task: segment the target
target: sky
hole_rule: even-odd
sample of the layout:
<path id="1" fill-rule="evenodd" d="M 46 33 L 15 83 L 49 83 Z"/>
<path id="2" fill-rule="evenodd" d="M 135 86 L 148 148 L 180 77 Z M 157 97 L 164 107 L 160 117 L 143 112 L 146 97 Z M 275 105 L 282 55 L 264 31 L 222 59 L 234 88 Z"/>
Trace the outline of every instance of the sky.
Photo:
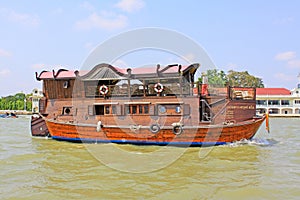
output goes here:
<path id="1" fill-rule="evenodd" d="M 0 0 L 0 97 L 14 94 L 18 92 L 30 93 L 35 87 L 41 89 L 41 83 L 35 79 L 35 72 L 50 71 L 61 68 L 73 70 L 80 69 L 87 58 L 95 48 L 111 38 L 128 31 L 150 27 L 172 30 L 188 37 L 201 46 L 207 53 L 217 68 L 226 72 L 230 70 L 245 71 L 262 79 L 266 87 L 283 87 L 289 89 L 294 89 L 299 81 L 297 77 L 300 72 L 300 1 L 296 0 L 250 0 L 213 0 L 209 1 L 195 0 L 176 1 L 172 0 L 113 0 L 109 1 L 91 0 L 53 0 L 49 1 L 33 0 Z M 144 54 L 129 55 L 130 59 L 119 59 L 117 63 L 121 65 L 134 66 L 149 62 L 167 64 L 176 61 L 169 54 L 145 51 Z"/>

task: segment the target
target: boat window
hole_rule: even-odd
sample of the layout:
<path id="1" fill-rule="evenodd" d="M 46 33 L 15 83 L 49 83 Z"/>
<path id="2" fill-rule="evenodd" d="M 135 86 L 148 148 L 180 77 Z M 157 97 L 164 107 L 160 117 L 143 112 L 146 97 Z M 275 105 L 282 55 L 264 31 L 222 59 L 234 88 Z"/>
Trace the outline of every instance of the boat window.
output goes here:
<path id="1" fill-rule="evenodd" d="M 95 110 L 95 114 L 98 115 L 112 115 L 110 114 L 116 115 L 117 113 L 117 105 L 94 105 Z"/>
<path id="2" fill-rule="evenodd" d="M 74 108 L 73 110 L 72 106 L 65 106 L 67 107 L 63 107 L 62 114 L 63 115 L 75 115 Z"/>
<path id="3" fill-rule="evenodd" d="M 110 107 L 111 106 L 107 105 L 105 107 L 105 114 L 110 114 Z"/>
<path id="4" fill-rule="evenodd" d="M 144 111 L 143 109 L 144 114 L 148 114 L 149 112 L 149 105 L 144 105 L 143 107 Z"/>
<path id="5" fill-rule="evenodd" d="M 117 106 L 116 105 L 112 105 L 112 114 L 115 114 L 113 115 L 117 114 Z"/>
<path id="6" fill-rule="evenodd" d="M 180 106 L 176 106 L 175 111 L 177 113 L 181 113 L 181 107 Z"/>
<path id="7" fill-rule="evenodd" d="M 137 105 L 133 104 L 135 105 L 125 105 L 125 114 L 149 114 L 149 105 Z"/>
<path id="8" fill-rule="evenodd" d="M 95 114 L 98 115 L 104 115 L 104 105 L 95 105 Z"/>
<path id="9" fill-rule="evenodd" d="M 137 114 L 137 107 L 138 106 L 134 105 L 132 107 L 132 114 Z"/>
<path id="10" fill-rule="evenodd" d="M 165 113 L 167 111 L 165 106 L 161 105 L 160 106 L 159 104 L 158 109 L 160 113 Z"/>

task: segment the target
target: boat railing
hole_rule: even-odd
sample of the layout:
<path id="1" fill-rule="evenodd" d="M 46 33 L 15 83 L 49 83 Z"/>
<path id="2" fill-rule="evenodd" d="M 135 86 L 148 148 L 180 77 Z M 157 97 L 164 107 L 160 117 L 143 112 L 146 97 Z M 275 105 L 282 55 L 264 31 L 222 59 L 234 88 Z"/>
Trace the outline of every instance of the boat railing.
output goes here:
<path id="1" fill-rule="evenodd" d="M 96 86 L 87 86 L 85 90 L 85 93 L 86 97 L 104 97 L 108 98 L 113 97 L 132 97 L 145 96 L 143 97 L 150 96 L 186 96 L 193 95 L 193 91 L 191 88 L 190 84 L 186 83 L 179 85 L 181 84 L 175 83 L 169 83 L 163 84 L 162 83 L 163 87 L 162 89 L 158 88 L 156 88 L 156 84 L 151 84 L 146 85 L 140 84 L 135 84 L 127 85 L 129 84 L 115 85 L 105 85 L 105 88 L 100 85 Z"/>

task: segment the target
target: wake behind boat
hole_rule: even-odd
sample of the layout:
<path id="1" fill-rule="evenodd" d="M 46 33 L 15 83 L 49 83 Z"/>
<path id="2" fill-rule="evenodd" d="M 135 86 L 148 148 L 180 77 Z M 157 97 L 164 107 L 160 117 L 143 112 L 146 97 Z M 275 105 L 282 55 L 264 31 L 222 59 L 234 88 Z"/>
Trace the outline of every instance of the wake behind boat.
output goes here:
<path id="1" fill-rule="evenodd" d="M 37 81 L 43 81 L 43 92 L 45 96 L 40 101 L 40 114 L 32 118 L 31 126 L 32 136 L 50 136 L 54 139 L 77 142 L 94 142 L 148 145 L 170 145 L 191 146 L 216 145 L 253 138 L 266 116 L 259 117 L 255 116 L 256 110 L 256 88 L 226 87 L 215 87 L 205 84 L 200 84 L 194 80 L 196 72 L 200 65 L 194 64 L 188 66 L 174 65 L 169 65 L 163 68 L 159 65 L 149 68 L 122 69 L 106 64 L 99 64 L 91 70 L 86 72 L 62 70 L 48 72 L 44 71 L 36 75 Z"/>

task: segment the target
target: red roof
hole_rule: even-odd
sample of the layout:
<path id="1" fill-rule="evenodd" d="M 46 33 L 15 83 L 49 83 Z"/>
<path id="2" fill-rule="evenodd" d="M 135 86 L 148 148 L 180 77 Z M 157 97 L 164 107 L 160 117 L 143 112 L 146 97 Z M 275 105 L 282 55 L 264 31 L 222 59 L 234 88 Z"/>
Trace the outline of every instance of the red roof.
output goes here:
<path id="1" fill-rule="evenodd" d="M 289 95 L 291 94 L 290 90 L 289 90 L 285 88 L 256 88 L 256 95 Z"/>
<path id="2" fill-rule="evenodd" d="M 54 70 L 52 71 L 44 71 L 39 74 L 40 75 L 36 74 L 37 78 L 42 79 L 51 79 L 55 78 L 59 79 L 70 78 L 76 78 L 75 71 L 71 70 L 69 70 L 61 69 L 56 72 Z M 140 68 L 131 68 L 133 74 L 139 74 L 156 73 L 157 67 L 144 67 Z M 178 71 L 178 68 L 170 67 L 171 68 L 163 67 L 160 69 L 167 73 L 170 73 Z M 126 74 L 127 73 L 127 69 L 115 67 L 112 67 L 116 70 L 122 74 Z M 80 76 L 81 76 L 88 73 L 88 71 L 78 71 Z M 190 66 L 182 66 L 181 70 L 183 71 L 187 69 Z"/>

